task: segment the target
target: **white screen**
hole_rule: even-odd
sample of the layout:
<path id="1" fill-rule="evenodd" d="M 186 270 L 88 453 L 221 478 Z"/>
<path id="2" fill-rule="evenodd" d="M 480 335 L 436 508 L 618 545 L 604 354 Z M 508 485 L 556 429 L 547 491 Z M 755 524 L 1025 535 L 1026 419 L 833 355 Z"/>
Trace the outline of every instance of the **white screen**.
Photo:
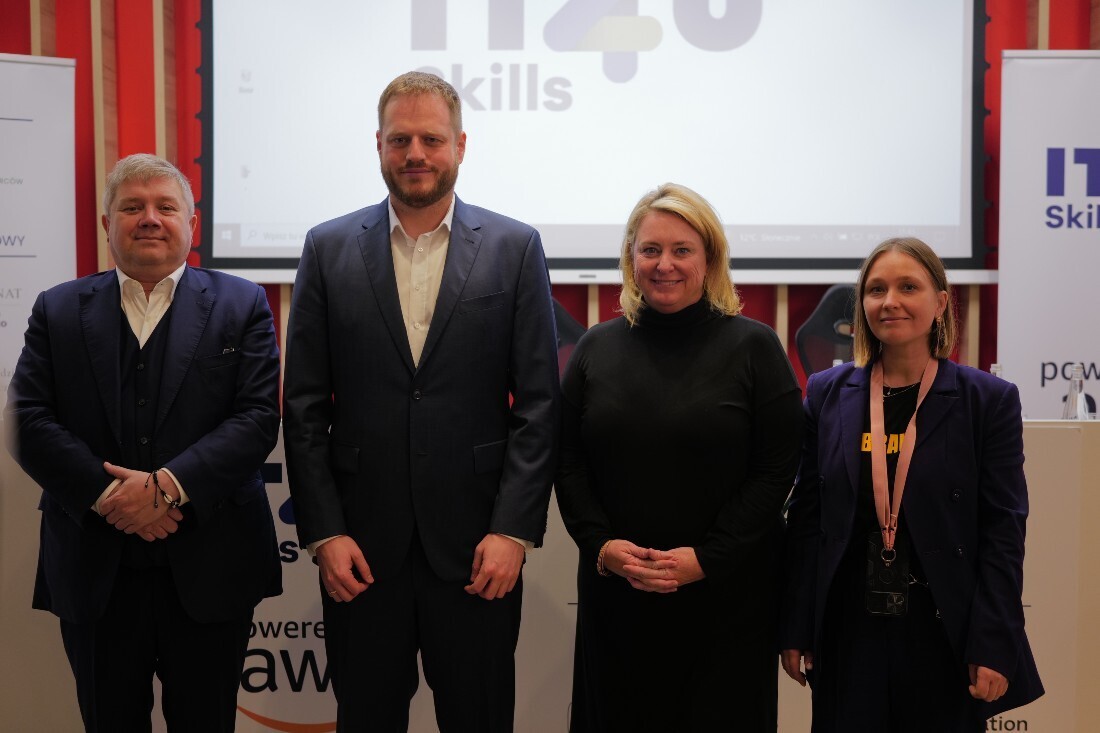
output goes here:
<path id="1" fill-rule="evenodd" d="M 578 260 L 616 260 L 624 223 L 638 197 L 666 180 L 688 185 L 712 202 L 730 233 L 732 257 L 798 269 L 805 260 L 861 258 L 884 237 L 908 233 L 925 239 L 945 258 L 971 258 L 972 4 L 955 0 L 552 0 L 320 0 L 237 0 L 213 5 L 213 209 L 208 211 L 213 257 L 243 261 L 297 258 L 308 227 L 385 198 L 375 145 L 377 96 L 392 78 L 411 69 L 437 70 L 462 93 L 467 147 L 456 189 L 462 199 L 538 226 L 553 268 L 572 267 Z"/>

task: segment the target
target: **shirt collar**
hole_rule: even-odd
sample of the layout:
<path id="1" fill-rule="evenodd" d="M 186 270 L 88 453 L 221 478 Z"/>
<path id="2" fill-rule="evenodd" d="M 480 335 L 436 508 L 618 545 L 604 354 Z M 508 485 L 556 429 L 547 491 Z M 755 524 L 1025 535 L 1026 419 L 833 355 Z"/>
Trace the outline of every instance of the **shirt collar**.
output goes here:
<path id="1" fill-rule="evenodd" d="M 168 297 L 172 297 L 186 266 L 185 262 L 154 286 L 154 289 L 158 288 L 163 284 L 167 283 L 168 293 Z M 127 281 L 133 280 L 120 269 L 116 266 L 116 273 L 121 290 L 125 291 Z M 140 283 L 137 284 L 140 289 Z"/>
<path id="2" fill-rule="evenodd" d="M 411 239 L 405 231 L 393 207 L 391 200 L 387 196 L 387 202 L 389 218 L 389 230 L 391 234 L 397 229 L 407 240 Z M 452 191 L 450 204 L 448 209 L 440 224 L 432 233 L 438 232 L 443 226 L 448 234 L 451 231 L 456 198 Z"/>

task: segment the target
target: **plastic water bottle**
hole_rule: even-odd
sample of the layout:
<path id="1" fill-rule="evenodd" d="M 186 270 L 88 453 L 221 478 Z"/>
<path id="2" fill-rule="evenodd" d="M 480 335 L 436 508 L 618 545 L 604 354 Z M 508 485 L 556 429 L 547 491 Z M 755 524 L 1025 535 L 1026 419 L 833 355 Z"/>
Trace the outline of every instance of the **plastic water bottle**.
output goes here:
<path id="1" fill-rule="evenodd" d="M 1089 419 L 1089 415 L 1086 396 L 1084 390 L 1084 366 L 1081 362 L 1073 365 L 1069 388 L 1064 403 L 1062 419 L 1077 420 L 1084 420 Z"/>
<path id="2" fill-rule="evenodd" d="M 1003 379 L 1002 370 L 1002 365 L 999 363 L 992 363 L 989 370 L 992 375 Z"/>

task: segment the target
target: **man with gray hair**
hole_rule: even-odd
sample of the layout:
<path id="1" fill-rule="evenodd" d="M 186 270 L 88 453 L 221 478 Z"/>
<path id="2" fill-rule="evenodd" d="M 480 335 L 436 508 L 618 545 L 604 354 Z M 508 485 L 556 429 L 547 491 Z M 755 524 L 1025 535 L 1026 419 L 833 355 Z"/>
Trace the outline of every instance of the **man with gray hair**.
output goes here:
<path id="1" fill-rule="evenodd" d="M 186 265 L 196 221 L 190 184 L 173 164 L 151 155 L 135 154 L 120 161 L 107 179 L 102 220 L 116 269 L 55 286 L 37 296 L 8 396 L 6 418 L 13 427 L 13 456 L 41 489 L 41 543 L 33 606 L 58 615 L 86 731 L 149 731 L 154 673 L 162 682 L 164 716 L 171 731 L 232 731 L 235 725 L 237 695 L 254 607 L 264 597 L 281 592 L 281 575 L 272 516 L 259 469 L 277 440 L 279 359 L 272 317 L 263 288 L 248 281 Z"/>

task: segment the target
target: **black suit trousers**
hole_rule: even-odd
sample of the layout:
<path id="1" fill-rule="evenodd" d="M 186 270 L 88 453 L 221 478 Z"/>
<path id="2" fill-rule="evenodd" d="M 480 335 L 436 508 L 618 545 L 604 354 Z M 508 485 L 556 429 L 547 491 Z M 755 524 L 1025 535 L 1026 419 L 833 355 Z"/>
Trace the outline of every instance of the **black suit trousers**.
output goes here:
<path id="1" fill-rule="evenodd" d="M 338 707 L 338 731 L 404 732 L 408 730 L 410 702 L 420 682 L 416 654 L 420 652 L 425 678 L 433 693 L 437 723 L 441 733 L 495 733 L 512 731 L 514 713 L 515 653 L 521 617 L 522 576 L 513 590 L 502 599 L 487 600 L 464 592 L 465 583 L 441 581 L 431 569 L 417 536 L 398 574 L 377 581 L 349 603 L 333 602 L 322 590 L 327 652 Z"/>
<path id="2" fill-rule="evenodd" d="M 152 678 L 155 673 L 162 683 L 162 709 L 169 733 L 214 733 L 234 731 L 237 695 L 253 613 L 230 622 L 200 623 L 191 619 L 183 609 L 169 567 L 133 568 L 122 566 L 119 571 L 105 614 L 97 622 L 80 624 L 60 621 L 64 646 L 75 677 L 81 714 L 87 733 L 140 733 L 150 731 L 153 702 Z"/>

